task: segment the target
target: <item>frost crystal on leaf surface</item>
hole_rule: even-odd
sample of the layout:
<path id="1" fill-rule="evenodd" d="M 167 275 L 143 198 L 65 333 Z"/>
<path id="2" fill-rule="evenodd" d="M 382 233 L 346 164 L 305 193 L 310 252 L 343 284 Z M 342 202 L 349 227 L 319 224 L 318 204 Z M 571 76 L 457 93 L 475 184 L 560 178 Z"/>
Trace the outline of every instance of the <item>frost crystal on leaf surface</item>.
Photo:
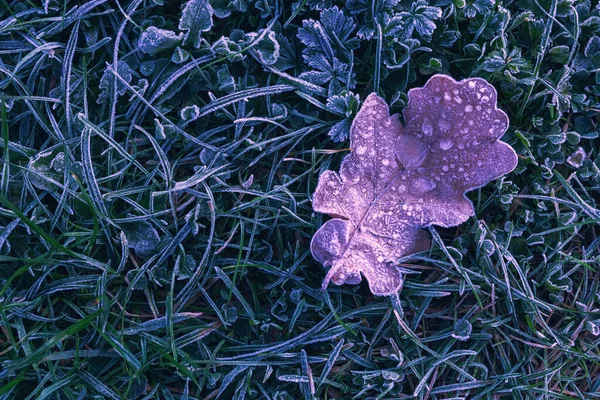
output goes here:
<path id="1" fill-rule="evenodd" d="M 311 249 L 314 258 L 330 269 L 322 284 L 325 289 L 331 280 L 336 284 L 357 284 L 365 276 L 374 295 L 389 295 L 401 289 L 403 278 L 395 263 L 400 257 L 429 247 L 428 236 L 420 229 L 433 224 L 445 227 L 459 225 L 475 213 L 473 205 L 465 194 L 513 170 L 517 163 L 517 155 L 510 146 L 498 140 L 508 128 L 508 116 L 496 107 L 497 94 L 494 88 L 483 79 L 473 78 L 457 82 L 449 76 L 435 75 L 421 88 L 411 89 L 408 94 L 409 102 L 403 113 L 406 126 L 402 126 L 397 115 L 390 116 L 387 104 L 376 94 L 369 95 L 354 119 L 350 131 L 351 153 L 344 158 L 339 173 L 328 171 L 322 173 L 313 197 L 313 210 L 335 217 L 323 225 L 312 238 Z"/>

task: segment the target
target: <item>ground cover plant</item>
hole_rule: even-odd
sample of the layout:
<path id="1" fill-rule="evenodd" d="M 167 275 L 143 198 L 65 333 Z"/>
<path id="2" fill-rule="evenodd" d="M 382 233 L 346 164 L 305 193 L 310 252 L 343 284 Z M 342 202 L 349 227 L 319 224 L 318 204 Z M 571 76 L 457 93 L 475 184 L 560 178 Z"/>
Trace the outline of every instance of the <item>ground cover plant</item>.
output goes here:
<path id="1" fill-rule="evenodd" d="M 444 398 L 590 399 L 600 396 L 599 208 L 598 124 L 600 84 L 600 7 L 587 1 L 553 0 L 486 1 L 304 0 L 298 2 L 270 0 L 39 0 L 0 0 L 0 366 L 0 396 L 4 399 L 49 398 L 285 399 Z M 320 287 L 326 272 L 310 253 L 310 238 L 329 218 L 312 210 L 311 198 L 321 172 L 336 169 L 349 150 L 348 132 L 358 109 L 369 93 L 376 92 L 398 113 L 406 107 L 408 89 L 422 86 L 436 72 L 457 78 L 482 77 L 498 90 L 498 107 L 508 114 L 510 125 L 502 139 L 516 149 L 519 160 L 514 172 L 470 194 L 476 215 L 457 227 L 428 229 L 432 249 L 397 260 L 405 273 L 404 289 L 391 297 L 373 297 L 366 284 Z"/>

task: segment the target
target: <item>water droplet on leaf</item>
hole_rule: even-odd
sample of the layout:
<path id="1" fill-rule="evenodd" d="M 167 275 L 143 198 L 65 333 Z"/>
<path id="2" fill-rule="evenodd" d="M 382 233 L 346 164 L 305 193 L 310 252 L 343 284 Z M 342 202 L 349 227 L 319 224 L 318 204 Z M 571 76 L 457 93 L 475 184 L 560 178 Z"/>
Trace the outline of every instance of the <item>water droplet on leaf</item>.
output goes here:
<path id="1" fill-rule="evenodd" d="M 414 180 L 412 184 L 412 188 L 419 194 L 423 194 L 432 190 L 436 187 L 436 183 L 428 178 L 420 177 Z"/>
<path id="2" fill-rule="evenodd" d="M 401 135 L 397 138 L 395 150 L 398 160 L 402 163 L 405 168 L 412 170 L 416 169 L 423 164 L 427 156 L 429 149 L 427 145 L 419 139 L 413 136 Z"/>
<path id="3" fill-rule="evenodd" d="M 454 146 L 454 141 L 450 138 L 445 138 L 441 140 L 440 139 L 439 145 L 442 150 L 448 150 Z"/>

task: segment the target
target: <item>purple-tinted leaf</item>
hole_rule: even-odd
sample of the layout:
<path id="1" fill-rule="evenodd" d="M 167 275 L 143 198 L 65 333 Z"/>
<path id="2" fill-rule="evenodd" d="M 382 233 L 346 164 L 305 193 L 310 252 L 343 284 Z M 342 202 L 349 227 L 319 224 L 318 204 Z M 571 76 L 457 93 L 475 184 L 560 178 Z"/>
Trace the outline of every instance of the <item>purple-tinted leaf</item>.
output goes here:
<path id="1" fill-rule="evenodd" d="M 311 248 L 314 257 L 324 265 L 331 267 L 323 283 L 324 289 L 331 280 L 336 284 L 360 282 L 361 275 L 366 278 L 373 293 L 377 295 L 388 295 L 400 289 L 403 279 L 394 262 L 404 255 L 429 248 L 429 240 L 421 228 L 434 224 L 446 227 L 455 226 L 467 220 L 474 212 L 473 206 L 464 193 L 479 187 L 513 170 L 518 162 L 513 148 L 498 140 L 508 128 L 508 117 L 496 107 L 496 90 L 480 77 L 457 82 L 448 76 L 435 75 L 421 88 L 409 90 L 408 104 L 404 111 L 406 126 L 402 126 L 397 115 L 390 116 L 387 104 L 376 94 L 369 94 L 353 122 L 350 131 L 350 144 L 352 151 L 343 161 L 339 173 L 327 170 L 321 175 L 313 197 L 313 209 L 336 217 L 322 226 L 312 239 Z"/>

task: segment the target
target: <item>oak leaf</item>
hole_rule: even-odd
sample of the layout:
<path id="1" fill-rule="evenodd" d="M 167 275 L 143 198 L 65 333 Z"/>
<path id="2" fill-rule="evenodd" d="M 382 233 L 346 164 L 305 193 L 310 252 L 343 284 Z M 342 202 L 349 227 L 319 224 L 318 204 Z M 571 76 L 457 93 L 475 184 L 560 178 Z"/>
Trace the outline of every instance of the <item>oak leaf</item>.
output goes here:
<path id="1" fill-rule="evenodd" d="M 395 263 L 400 257 L 429 248 L 429 240 L 422 228 L 432 225 L 451 227 L 462 223 L 474 214 L 474 206 L 464 193 L 477 188 L 515 169 L 517 162 L 516 152 L 508 145 L 498 140 L 505 132 L 509 123 L 507 115 L 496 107 L 497 94 L 493 86 L 478 77 L 457 82 L 449 76 L 435 75 L 421 88 L 411 89 L 408 94 L 409 102 L 403 112 L 405 127 L 401 124 L 397 114 L 390 116 L 387 104 L 376 94 L 370 94 L 355 117 L 350 130 L 351 153 L 343 159 L 339 173 L 327 171 L 321 174 L 312 200 L 314 210 L 333 216 L 315 234 L 311 243 L 311 251 L 315 259 L 330 268 L 323 282 L 323 290 L 331 281 L 336 284 L 358 284 L 365 277 L 373 294 L 383 296 L 397 292 L 402 287 L 403 277 Z"/>

